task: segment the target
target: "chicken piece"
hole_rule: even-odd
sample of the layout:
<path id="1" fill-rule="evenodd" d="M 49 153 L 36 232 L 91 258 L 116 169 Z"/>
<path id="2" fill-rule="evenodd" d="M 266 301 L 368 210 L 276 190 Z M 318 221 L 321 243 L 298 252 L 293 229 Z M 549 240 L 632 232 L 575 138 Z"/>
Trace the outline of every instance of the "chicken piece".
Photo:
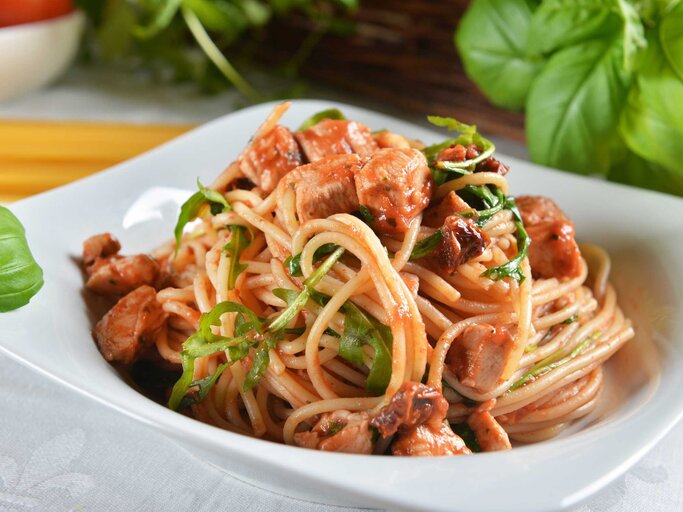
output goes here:
<path id="1" fill-rule="evenodd" d="M 305 130 L 295 132 L 294 137 L 301 147 L 309 162 L 314 162 L 333 155 L 354 153 L 362 157 L 368 156 L 379 148 L 374 140 L 368 127 L 361 123 L 353 121 L 325 119 Z"/>
<path id="2" fill-rule="evenodd" d="M 324 218 L 337 213 L 350 213 L 357 210 L 359 206 L 354 183 L 354 176 L 360 168 L 360 158 L 356 154 L 332 156 L 298 168 L 291 172 L 280 182 L 278 193 L 280 203 L 288 187 L 294 190 L 296 198 L 295 203 L 297 214 L 300 222 L 305 222 L 311 219 Z"/>
<path id="3" fill-rule="evenodd" d="M 402 279 L 408 288 L 409 291 L 413 297 L 417 296 L 419 289 L 419 278 L 417 275 L 407 272 L 400 272 L 399 274 Z"/>
<path id="4" fill-rule="evenodd" d="M 154 259 L 146 255 L 139 254 L 132 256 L 122 256 L 116 255 L 105 258 L 99 258 L 85 270 L 89 275 L 85 286 L 90 290 L 98 294 L 108 296 L 115 296 L 124 295 L 137 288 L 144 285 L 155 285 L 160 272 L 159 265 Z"/>
<path id="5" fill-rule="evenodd" d="M 377 144 L 379 148 L 403 148 L 407 149 L 411 148 L 410 142 L 403 136 L 393 132 L 386 130 L 384 130 L 374 135 L 374 139 Z"/>
<path id="6" fill-rule="evenodd" d="M 468 455 L 472 453 L 461 438 L 453 432 L 447 423 L 443 422 L 436 426 L 431 425 L 422 425 L 398 435 L 397 439 L 392 443 L 392 454 L 395 456 L 434 456 L 457 455 Z"/>
<path id="7" fill-rule="evenodd" d="M 455 191 L 451 191 L 436 205 L 432 205 L 424 212 L 422 224 L 434 228 L 440 228 L 449 216 L 469 212 L 474 215 L 476 211 L 471 207 L 461 198 L 457 195 Z"/>
<path id="8" fill-rule="evenodd" d="M 448 403 L 438 389 L 415 382 L 410 381 L 404 383 L 392 398 L 389 404 L 382 408 L 369 424 L 376 428 L 382 437 L 388 437 L 399 431 L 403 433 L 422 425 L 428 425 L 438 431 L 448 411 Z"/>
<path id="9" fill-rule="evenodd" d="M 369 428 L 369 415 L 364 412 L 352 413 L 346 410 L 340 410 L 330 413 L 323 414 L 311 431 L 296 433 L 293 438 L 298 446 L 326 451 L 361 454 L 371 454 L 373 449 L 372 434 Z"/>
<path id="10" fill-rule="evenodd" d="M 443 272 L 449 274 L 454 273 L 458 267 L 473 258 L 480 256 L 486 249 L 490 242 L 489 236 L 480 229 L 471 220 L 455 215 L 447 217 L 441 229 L 443 237 L 436 249 L 428 256 L 429 260 Z"/>
<path id="11" fill-rule="evenodd" d="M 121 248 L 119 241 L 114 236 L 109 233 L 104 233 L 89 237 L 83 244 L 83 262 L 86 268 L 92 265 L 99 258 L 106 258 L 117 254 Z"/>
<path id="12" fill-rule="evenodd" d="M 397 149 L 391 148 L 380 150 L 372 154 L 355 177 L 356 188 L 360 204 L 366 206 L 373 218 L 372 229 L 385 233 L 402 233 L 406 232 L 412 219 L 417 216 L 429 205 L 433 184 L 428 164 L 421 151 L 414 149 Z"/>
<path id="13" fill-rule="evenodd" d="M 97 344 L 106 361 L 129 364 L 135 361 L 141 353 L 146 341 L 152 338 L 156 332 L 164 323 L 166 316 L 156 298 L 156 291 L 150 286 L 141 286 L 119 300 L 109 312 L 97 323 L 93 332 Z"/>
<path id="14" fill-rule="evenodd" d="M 476 411 L 468 417 L 467 423 L 475 434 L 479 445 L 483 451 L 499 451 L 512 449 L 507 433 L 494 418 L 489 411 Z"/>
<path id="15" fill-rule="evenodd" d="M 302 164 L 302 156 L 297 143 L 289 129 L 280 125 L 275 125 L 272 129 L 261 135 L 255 137 L 239 157 L 238 163 L 243 174 L 266 193 L 273 192 L 281 178 L 293 169 Z"/>
<path id="16" fill-rule="evenodd" d="M 446 364 L 455 373 L 462 384 L 483 393 L 490 391 L 498 384 L 514 348 L 514 339 L 506 327 L 487 324 L 476 324 L 467 327 L 451 346 L 446 357 Z"/>
<path id="17" fill-rule="evenodd" d="M 551 199 L 540 196 L 521 196 L 515 199 L 526 229 L 532 241 L 529 251 L 529 259 L 533 278 L 571 278 L 579 276 L 581 272 L 581 254 L 574 237 L 574 225 Z"/>

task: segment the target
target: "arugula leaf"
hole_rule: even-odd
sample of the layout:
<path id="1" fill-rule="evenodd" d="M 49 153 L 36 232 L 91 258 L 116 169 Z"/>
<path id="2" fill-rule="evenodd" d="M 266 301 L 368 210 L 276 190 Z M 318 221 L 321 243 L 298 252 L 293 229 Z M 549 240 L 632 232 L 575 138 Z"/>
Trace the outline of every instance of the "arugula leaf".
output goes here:
<path id="1" fill-rule="evenodd" d="M 297 277 L 302 275 L 301 264 L 301 253 L 297 254 L 297 255 L 286 258 L 284 262 L 284 266 L 292 277 Z M 314 253 L 313 262 L 316 263 L 325 256 L 331 254 L 338 246 L 332 243 L 327 243 L 320 246 Z"/>
<path id="2" fill-rule="evenodd" d="M 467 423 L 450 423 L 450 426 L 454 433 L 460 437 L 464 441 L 466 446 L 474 453 L 478 453 L 482 451 L 478 441 L 475 433 Z"/>
<path id="3" fill-rule="evenodd" d="M 42 270 L 33 257 L 30 250 L 26 239 L 24 227 L 16 217 L 6 208 L 0 205 L 0 312 L 5 312 L 17 309 L 27 304 L 34 295 L 40 290 L 44 283 Z"/>
<path id="4" fill-rule="evenodd" d="M 374 352 L 373 362 L 366 383 L 366 389 L 373 393 L 382 393 L 386 388 L 391 377 L 392 361 L 390 348 L 393 340 L 390 329 L 380 323 L 351 302 L 347 301 L 342 308 L 345 314 L 344 331 L 341 336 L 339 346 L 339 355 L 343 358 L 356 364 L 363 364 L 363 355 L 362 346 L 367 343 L 373 348 Z"/>
<path id="5" fill-rule="evenodd" d="M 437 231 L 416 243 L 410 255 L 409 259 L 414 260 L 422 258 L 430 254 L 434 250 L 436 249 L 443 239 L 443 232 L 440 230 Z"/>
<path id="6" fill-rule="evenodd" d="M 597 173 L 606 174 L 611 164 L 610 147 L 633 75 L 623 68 L 624 48 L 620 36 L 605 40 L 597 39 L 563 49 L 553 55 L 532 86 L 528 100 L 527 115 L 527 130 L 529 150 L 533 161 L 579 173 Z"/>
<path id="7" fill-rule="evenodd" d="M 182 410 L 191 406 L 202 402 L 216 383 L 226 368 L 228 368 L 230 363 L 225 363 L 217 366 L 215 373 L 198 380 L 192 381 L 189 386 L 187 393 L 182 398 L 178 407 L 178 410 Z M 197 389 L 193 392 L 193 388 Z"/>
<path id="8" fill-rule="evenodd" d="M 474 0 L 466 11 L 455 34 L 455 44 L 458 49 L 467 75 L 476 82 L 487 98 L 495 105 L 519 111 L 523 107 L 532 83 L 543 66 L 543 58 L 532 54 L 527 47 L 529 39 L 528 34 L 534 3 L 526 0 Z"/>
<path id="9" fill-rule="evenodd" d="M 513 391 L 524 385 L 528 382 L 534 380 L 539 376 L 544 374 L 564 364 L 577 356 L 589 342 L 600 337 L 601 331 L 596 331 L 573 349 L 570 353 L 565 353 L 561 350 L 554 353 L 537 363 L 510 387 L 508 391 Z"/>
<path id="10" fill-rule="evenodd" d="M 315 125 L 321 121 L 325 119 L 338 120 L 345 120 L 346 118 L 340 110 L 335 108 L 324 110 L 313 115 L 308 118 L 299 126 L 298 131 L 305 130 Z"/>
<path id="11" fill-rule="evenodd" d="M 214 210 L 214 205 L 218 205 L 221 211 L 231 210 L 231 208 L 224 196 L 215 190 L 206 189 L 197 178 L 197 184 L 199 191 L 195 193 L 182 205 L 174 231 L 176 243 L 175 254 L 177 255 L 181 243 L 183 231 L 186 225 L 197 217 L 202 206 L 208 203 L 212 208 L 212 214 L 219 213 Z"/>
<path id="12" fill-rule="evenodd" d="M 375 219 L 374 215 L 368 207 L 364 205 L 360 205 L 358 210 L 361 218 L 367 225 L 372 227 L 374 223 Z"/>
<path id="13" fill-rule="evenodd" d="M 264 338 L 259 344 L 254 355 L 253 363 L 247 375 L 243 384 L 243 391 L 250 391 L 261 379 L 265 374 L 270 363 L 269 351 L 276 348 L 278 343 L 282 337 L 283 331 L 277 331 L 275 332 L 267 333 Z"/>
<path id="14" fill-rule="evenodd" d="M 511 278 L 521 283 L 525 280 L 525 276 L 522 271 L 521 264 L 526 257 L 531 243 L 531 239 L 525 229 L 523 223 L 521 216 L 517 208 L 513 198 L 509 198 L 507 206 L 513 213 L 515 219 L 517 244 L 518 253 L 514 258 L 502 265 L 488 269 L 481 274 L 482 277 L 487 277 L 493 280 L 498 280 L 506 278 Z"/>
<path id="15" fill-rule="evenodd" d="M 428 121 L 436 126 L 443 127 L 450 131 L 460 132 L 458 137 L 424 148 L 422 151 L 432 168 L 432 172 L 436 171 L 446 171 L 450 173 L 455 173 L 461 176 L 466 174 L 470 174 L 475 165 L 489 158 L 495 152 L 495 145 L 489 140 L 481 136 L 477 131 L 476 125 L 469 125 L 461 122 L 451 117 L 431 116 L 427 116 Z M 440 152 L 449 147 L 458 144 L 465 146 L 473 144 L 479 149 L 480 153 L 477 157 L 460 162 L 452 161 L 436 161 L 436 158 Z"/>
<path id="16" fill-rule="evenodd" d="M 245 306 L 239 303 L 230 301 L 223 301 L 212 308 L 210 312 L 201 315 L 199 332 L 204 340 L 211 342 L 217 341 L 225 338 L 213 334 L 211 327 L 221 325 L 220 317 L 226 313 L 232 312 L 237 313 L 236 330 L 235 331 L 236 336 L 241 336 L 253 330 L 262 334 L 264 321 L 257 316 L 254 312 Z"/>
<path id="17" fill-rule="evenodd" d="M 251 243 L 246 234 L 247 230 L 244 226 L 234 225 L 230 227 L 231 231 L 231 235 L 227 244 L 223 247 L 222 251 L 226 253 L 230 256 L 230 262 L 228 272 L 228 290 L 232 290 L 235 286 L 236 280 L 240 273 L 241 273 L 249 266 L 239 262 L 242 253 Z"/>

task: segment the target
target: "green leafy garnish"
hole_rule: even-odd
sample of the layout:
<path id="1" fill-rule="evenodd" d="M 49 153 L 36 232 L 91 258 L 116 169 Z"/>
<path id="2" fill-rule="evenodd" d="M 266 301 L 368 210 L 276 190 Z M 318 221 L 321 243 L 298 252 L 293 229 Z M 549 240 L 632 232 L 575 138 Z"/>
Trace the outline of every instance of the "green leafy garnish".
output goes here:
<path id="1" fill-rule="evenodd" d="M 216 383 L 226 368 L 228 368 L 230 363 L 225 363 L 218 366 L 216 370 L 213 374 L 191 382 L 185 395 L 181 400 L 181 401 L 177 409 L 182 410 L 194 405 L 201 403 Z"/>
<path id="2" fill-rule="evenodd" d="M 432 234 L 416 243 L 410 255 L 409 259 L 414 260 L 422 258 L 430 254 L 434 250 L 436 249 L 443 239 L 443 232 L 439 229 Z"/>
<path id="3" fill-rule="evenodd" d="M 561 350 L 554 353 L 537 363 L 508 389 L 511 391 L 517 389 L 532 380 L 564 364 L 577 356 L 589 342 L 594 340 L 601 336 L 601 332 L 597 331 L 583 341 L 570 352 L 566 353 Z"/>
<path id="4" fill-rule="evenodd" d="M 197 184 L 199 191 L 195 193 L 182 205 L 174 231 L 176 243 L 175 254 L 177 255 L 181 243 L 183 231 L 186 225 L 197 217 L 201 208 L 208 203 L 213 214 L 232 209 L 231 208 L 224 196 L 218 192 L 210 189 L 206 189 L 197 179 Z"/>
<path id="5" fill-rule="evenodd" d="M 511 278 L 521 283 L 526 279 L 521 268 L 521 264 L 526 257 L 531 243 L 531 239 L 524 227 L 522 219 L 513 198 L 508 198 L 509 203 L 508 207 L 513 213 L 515 220 L 516 229 L 517 249 L 518 253 L 515 257 L 504 264 L 497 267 L 493 267 L 483 272 L 480 276 L 489 278 L 496 281 L 505 278 Z"/>
<path id="6" fill-rule="evenodd" d="M 301 264 L 301 253 L 297 254 L 297 255 L 286 258 L 284 262 L 284 266 L 292 277 L 297 277 L 302 275 Z M 338 246 L 332 243 L 327 243 L 320 246 L 314 253 L 313 262 L 316 263 L 326 256 L 332 253 Z"/>
<path id="7" fill-rule="evenodd" d="M 471 428 L 467 423 L 450 423 L 451 428 L 455 434 L 459 436 L 465 443 L 465 444 L 472 452 L 477 453 L 481 452 L 481 448 L 474 432 Z"/>
<path id="8" fill-rule="evenodd" d="M 245 379 L 243 386 L 244 391 L 251 390 L 261 379 L 264 376 L 270 361 L 269 351 L 276 348 L 277 344 L 282 337 L 283 331 L 281 331 L 267 333 L 257 346 L 252 365 Z"/>
<path id="9" fill-rule="evenodd" d="M 330 421 L 327 425 L 327 427 L 324 432 L 325 435 L 330 437 L 338 433 L 346 427 L 346 423 L 342 421 Z"/>
<path id="10" fill-rule="evenodd" d="M 313 115 L 308 118 L 299 126 L 298 130 L 300 131 L 305 130 L 317 124 L 321 121 L 325 119 L 338 120 L 345 120 L 346 118 L 340 110 L 335 108 L 324 110 Z"/>
<path id="11" fill-rule="evenodd" d="M 33 257 L 27 242 L 23 225 L 7 208 L 0 206 L 0 312 L 5 312 L 17 309 L 27 304 L 32 297 L 40 290 L 44 283 L 42 270 Z"/>
<path id="12" fill-rule="evenodd" d="M 238 275 L 248 268 L 246 264 L 240 263 L 239 259 L 243 251 L 249 246 L 251 242 L 247 236 L 247 228 L 239 225 L 234 225 L 230 227 L 231 231 L 231 235 L 229 240 L 222 250 L 230 256 L 230 262 L 228 272 L 228 289 L 231 290 L 235 287 L 235 283 Z"/>
<path id="13" fill-rule="evenodd" d="M 579 315 L 575 313 L 560 323 L 562 325 L 568 325 L 573 323 L 578 320 Z"/>
<path id="14" fill-rule="evenodd" d="M 393 338 L 389 329 L 348 300 L 341 309 L 345 312 L 344 330 L 339 343 L 339 355 L 346 360 L 359 365 L 363 364 L 363 345 L 368 344 L 374 349 L 374 356 L 366 384 L 366 389 L 373 393 L 383 393 L 390 381 L 392 365 L 391 348 Z"/>
<path id="15" fill-rule="evenodd" d="M 364 205 L 360 205 L 358 210 L 361 218 L 368 226 L 372 227 L 375 221 L 375 217 L 368 207 Z"/>

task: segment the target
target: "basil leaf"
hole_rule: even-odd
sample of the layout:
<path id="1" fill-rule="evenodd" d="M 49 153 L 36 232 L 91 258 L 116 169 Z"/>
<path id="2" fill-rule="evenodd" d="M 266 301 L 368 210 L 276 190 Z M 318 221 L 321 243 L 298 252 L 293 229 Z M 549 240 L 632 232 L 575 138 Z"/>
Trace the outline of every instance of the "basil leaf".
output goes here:
<path id="1" fill-rule="evenodd" d="M 247 229 L 243 226 L 237 225 L 230 226 L 231 231 L 231 235 L 227 244 L 223 247 L 222 251 L 226 252 L 230 257 L 230 262 L 228 270 L 228 290 L 234 289 L 237 277 L 249 266 L 240 262 L 239 260 L 242 253 L 251 243 L 246 234 Z"/>
<path id="2" fill-rule="evenodd" d="M 30 251 L 23 226 L 20 222 L 7 208 L 0 206 L 0 312 L 5 312 L 17 309 L 27 304 L 30 300 L 44 285 L 42 268 L 37 264 Z"/>
<path id="3" fill-rule="evenodd" d="M 443 238 L 443 232 L 440 230 L 437 231 L 416 243 L 410 255 L 409 259 L 414 260 L 422 258 L 430 254 L 441 242 Z"/>
<path id="4" fill-rule="evenodd" d="M 481 274 L 482 277 L 487 277 L 495 281 L 505 278 L 511 278 L 521 283 L 525 280 L 525 276 L 522 271 L 521 264 L 526 257 L 531 243 L 531 239 L 526 231 L 520 214 L 513 199 L 509 198 L 506 205 L 513 213 L 515 219 L 517 244 L 518 253 L 514 258 L 502 265 L 488 269 Z"/>
<path id="5" fill-rule="evenodd" d="M 177 13 L 184 0 L 168 0 L 161 2 L 155 2 L 156 11 L 148 24 L 143 26 L 139 25 L 134 28 L 134 35 L 139 38 L 146 39 L 154 37 L 168 27 Z"/>
<path id="6" fill-rule="evenodd" d="M 176 243 L 175 254 L 177 255 L 181 243 L 183 231 L 187 224 L 196 218 L 202 206 L 208 202 L 212 207 L 212 214 L 218 213 L 213 210 L 213 205 L 219 205 L 222 212 L 231 208 L 224 196 L 218 192 L 213 190 L 207 189 L 197 180 L 199 191 L 190 196 L 181 207 L 180 213 L 175 227 L 174 232 Z"/>
<path id="7" fill-rule="evenodd" d="M 289 257 L 284 261 L 284 265 L 287 269 L 291 277 L 295 277 L 302 276 L 301 263 L 301 253 L 297 254 L 297 255 Z M 313 262 L 316 263 L 325 256 L 331 254 L 338 246 L 332 243 L 327 243 L 320 246 L 314 253 Z"/>
<path id="8" fill-rule="evenodd" d="M 523 108 L 532 83 L 543 66 L 543 58 L 534 55 L 527 49 L 529 26 L 535 3 L 525 0 L 475 0 L 471 4 L 461 20 L 455 35 L 455 43 L 463 63 L 467 76 L 474 80 L 489 100 L 497 106 L 518 110 Z"/>
<path id="9" fill-rule="evenodd" d="M 321 121 L 325 119 L 340 120 L 345 120 L 346 118 L 340 110 L 335 108 L 324 110 L 313 115 L 308 118 L 299 126 L 298 131 L 305 130 L 315 125 Z"/>
<path id="10" fill-rule="evenodd" d="M 593 40 L 561 50 L 553 55 L 534 83 L 528 99 L 527 118 L 527 134 L 529 149 L 532 159 L 536 162 L 580 173 L 599 173 L 606 174 L 611 164 L 610 147 L 631 80 L 632 74 L 623 69 L 624 50 L 620 36 L 606 40 Z"/>
<path id="11" fill-rule="evenodd" d="M 659 31 L 659 37 L 663 51 L 667 58 L 670 66 L 677 75 L 679 80 L 683 81 L 683 3 L 679 3 L 662 19 Z"/>
<path id="12" fill-rule="evenodd" d="M 380 323 L 348 300 L 342 308 L 345 314 L 344 331 L 341 336 L 339 346 L 339 355 L 345 359 L 356 364 L 363 364 L 363 357 L 362 346 L 367 343 L 373 348 L 374 352 L 373 362 L 366 383 L 366 389 L 373 393 L 381 393 L 385 391 L 391 377 L 392 363 L 390 348 L 393 340 L 390 329 Z"/>

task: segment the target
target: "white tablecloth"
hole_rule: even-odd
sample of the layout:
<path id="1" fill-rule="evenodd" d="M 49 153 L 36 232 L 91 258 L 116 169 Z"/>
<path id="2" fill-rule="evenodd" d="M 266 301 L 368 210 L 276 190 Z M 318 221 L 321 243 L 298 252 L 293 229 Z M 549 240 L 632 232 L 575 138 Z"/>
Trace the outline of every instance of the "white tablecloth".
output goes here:
<path id="1" fill-rule="evenodd" d="M 0 511 L 201 511 L 214 512 L 218 510 L 345 511 L 350 509 L 305 502 L 274 494 L 240 481 L 209 466 L 178 445 L 144 426 L 61 386 L 0 354 Z M 241 105 L 234 92 L 212 97 L 198 97 L 186 89 L 153 86 L 108 74 L 76 70 L 50 89 L 0 106 L 0 118 L 77 119 L 144 122 L 201 122 L 228 112 Z M 652 451 L 629 472 L 574 511 L 607 512 L 633 510 L 652 512 L 683 511 L 683 425 L 679 425 Z M 513 143 L 498 141 L 507 154 L 524 155 L 524 150 Z M 316 96 L 331 97 L 329 91 L 315 90 Z M 343 96 L 335 98 L 348 102 L 350 98 Z"/>

